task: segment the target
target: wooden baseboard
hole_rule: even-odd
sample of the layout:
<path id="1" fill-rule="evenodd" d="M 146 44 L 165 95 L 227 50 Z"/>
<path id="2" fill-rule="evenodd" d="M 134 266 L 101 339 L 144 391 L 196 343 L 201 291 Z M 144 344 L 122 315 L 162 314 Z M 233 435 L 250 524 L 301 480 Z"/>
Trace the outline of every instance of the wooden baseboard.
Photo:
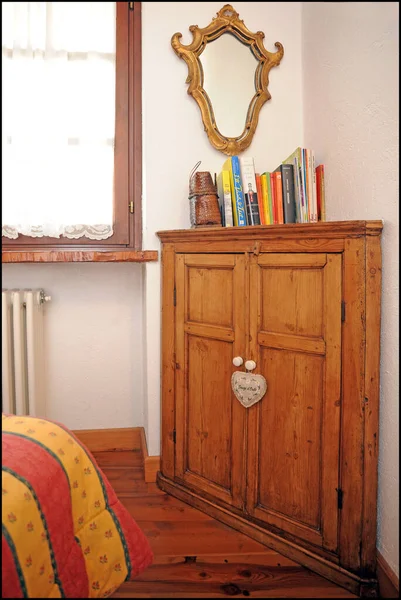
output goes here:
<path id="1" fill-rule="evenodd" d="M 148 456 L 145 460 L 144 464 L 145 472 L 145 483 L 152 483 L 156 482 L 157 473 L 160 469 L 160 456 Z"/>
<path id="2" fill-rule="evenodd" d="M 383 557 L 381 553 L 377 550 L 377 575 L 379 586 L 379 596 L 382 598 L 399 598 L 399 579 Z"/>
<path id="3" fill-rule="evenodd" d="M 144 459 L 144 467 L 145 483 L 155 483 L 157 473 L 160 469 L 160 456 L 148 456 L 146 437 L 144 428 L 141 428 L 141 446 Z"/>
<path id="4" fill-rule="evenodd" d="M 142 427 L 136 427 L 134 428 L 122 428 L 108 429 L 86 430 L 77 430 L 73 432 L 78 439 L 92 452 L 113 451 L 121 451 L 140 450 L 142 441 L 141 433 L 143 429 Z"/>
<path id="5" fill-rule="evenodd" d="M 77 430 L 73 431 L 77 438 L 92 452 L 120 451 L 141 450 L 143 455 L 144 463 L 145 483 L 156 483 L 156 475 L 160 468 L 160 456 L 149 456 L 148 453 L 145 432 L 143 427 L 136 427 L 134 428 L 100 429 L 96 430 Z"/>

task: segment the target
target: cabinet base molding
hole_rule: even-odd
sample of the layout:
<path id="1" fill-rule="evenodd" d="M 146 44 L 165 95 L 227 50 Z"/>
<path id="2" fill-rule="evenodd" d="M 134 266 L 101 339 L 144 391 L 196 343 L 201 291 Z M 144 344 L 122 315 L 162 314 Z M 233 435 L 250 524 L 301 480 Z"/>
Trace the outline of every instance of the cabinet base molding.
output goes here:
<path id="1" fill-rule="evenodd" d="M 377 551 L 377 575 L 379 584 L 380 596 L 382 598 L 399 598 L 399 579 L 388 564 L 387 562 L 379 551 Z"/>
<path id="2" fill-rule="evenodd" d="M 146 435 L 144 428 L 142 427 L 140 432 L 141 440 L 141 447 L 143 456 L 144 464 L 144 474 L 146 483 L 156 483 L 156 475 L 160 468 L 160 456 L 149 456 L 147 448 Z"/>
<path id="3" fill-rule="evenodd" d="M 145 483 L 155 483 L 156 481 L 157 472 L 160 470 L 160 456 L 148 456 L 144 459 L 144 463 Z"/>
<path id="4" fill-rule="evenodd" d="M 377 579 L 363 579 L 354 574 L 295 544 L 250 522 L 241 516 L 235 515 L 225 508 L 215 504 L 175 482 L 168 479 L 158 472 L 156 481 L 160 489 L 202 511 L 216 519 L 289 558 L 307 568 L 355 594 L 362 597 L 378 597 Z"/>

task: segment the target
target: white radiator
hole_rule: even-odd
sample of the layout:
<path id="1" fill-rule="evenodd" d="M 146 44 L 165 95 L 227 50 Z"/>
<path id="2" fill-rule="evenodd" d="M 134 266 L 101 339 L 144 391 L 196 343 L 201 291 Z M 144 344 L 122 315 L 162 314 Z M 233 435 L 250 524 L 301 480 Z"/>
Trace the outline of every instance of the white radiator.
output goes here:
<path id="1" fill-rule="evenodd" d="M 43 290 L 6 290 L 2 289 L 2 412 L 9 414 L 39 416 L 45 417 L 45 408 L 44 381 L 45 363 L 43 341 L 43 326 L 44 304 L 51 298 L 44 294 Z"/>

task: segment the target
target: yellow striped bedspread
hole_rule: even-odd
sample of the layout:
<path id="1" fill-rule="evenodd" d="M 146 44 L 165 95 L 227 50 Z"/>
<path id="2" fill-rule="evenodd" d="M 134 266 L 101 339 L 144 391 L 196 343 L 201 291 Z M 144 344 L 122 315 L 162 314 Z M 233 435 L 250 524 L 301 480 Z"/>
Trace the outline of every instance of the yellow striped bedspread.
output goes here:
<path id="1" fill-rule="evenodd" d="M 138 525 L 118 499 L 112 487 L 85 446 L 63 425 L 44 419 L 2 414 L 2 598 L 89 598 L 108 597 L 124 580 L 131 580 L 152 563 L 153 555 L 148 541 Z"/>

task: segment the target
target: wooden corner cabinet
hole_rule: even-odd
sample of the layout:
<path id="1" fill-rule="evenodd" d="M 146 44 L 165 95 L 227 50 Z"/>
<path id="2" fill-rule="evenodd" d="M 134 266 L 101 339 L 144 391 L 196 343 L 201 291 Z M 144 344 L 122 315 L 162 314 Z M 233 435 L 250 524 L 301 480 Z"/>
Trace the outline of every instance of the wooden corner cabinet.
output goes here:
<path id="1" fill-rule="evenodd" d="M 353 221 L 309 224 L 200 229 L 158 232 L 162 245 L 162 402 L 161 469 L 156 480 L 160 488 L 353 592 L 361 596 L 377 596 L 376 559 L 376 508 L 377 482 L 381 268 L 381 221 Z M 246 409 L 231 389 L 232 373 L 246 369 L 232 365 L 234 356 L 257 363 L 253 373 L 264 376 L 268 388 L 261 400 Z"/>

